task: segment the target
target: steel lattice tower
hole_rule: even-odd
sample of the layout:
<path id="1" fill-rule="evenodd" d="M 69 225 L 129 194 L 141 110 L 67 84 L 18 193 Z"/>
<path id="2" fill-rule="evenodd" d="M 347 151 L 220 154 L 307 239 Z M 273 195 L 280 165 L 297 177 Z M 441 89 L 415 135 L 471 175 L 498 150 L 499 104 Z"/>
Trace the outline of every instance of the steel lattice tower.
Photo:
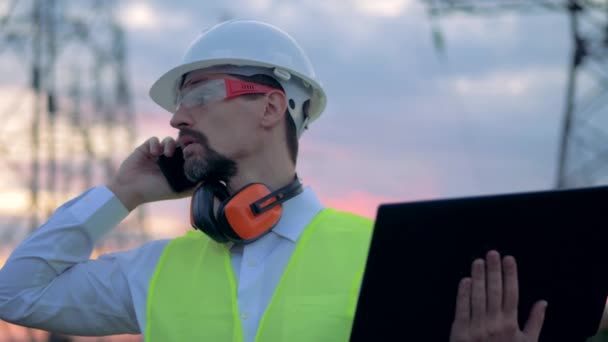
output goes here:
<path id="1" fill-rule="evenodd" d="M 423 0 L 427 5 L 432 19 L 458 11 L 474 14 L 490 14 L 510 10 L 515 10 L 525 13 L 538 13 L 538 11 L 561 11 L 569 16 L 572 49 L 569 68 L 559 154 L 556 159 L 556 173 L 555 188 L 583 187 L 608 184 L 608 0 Z"/>
<path id="2" fill-rule="evenodd" d="M 135 116 L 128 79 L 125 33 L 117 20 L 114 1 L 92 0 L 8 0 L 0 5 L 0 58 L 7 62 L 0 65 L 0 75 L 9 75 L 0 79 L 0 87 L 3 95 L 0 110 L 0 193 L 28 193 L 25 206 L 14 213 L 1 213 L 4 217 L 0 230 L 0 251 L 8 252 L 29 232 L 38 228 L 59 205 L 90 187 L 103 183 L 113 175 L 119 164 L 135 147 Z M 106 237 L 97 247 L 96 254 L 138 244 L 148 239 L 145 227 L 145 212 L 140 208 Z M 11 329 L 6 328 L 0 335 L 9 336 Z M 40 336 L 30 332 L 30 339 L 35 340 Z"/>

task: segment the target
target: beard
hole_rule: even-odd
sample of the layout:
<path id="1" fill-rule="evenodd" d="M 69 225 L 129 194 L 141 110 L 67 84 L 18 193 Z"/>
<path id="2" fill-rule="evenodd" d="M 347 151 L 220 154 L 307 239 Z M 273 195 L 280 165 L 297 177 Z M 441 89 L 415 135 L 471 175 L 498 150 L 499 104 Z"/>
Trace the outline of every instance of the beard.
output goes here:
<path id="1" fill-rule="evenodd" d="M 217 181 L 222 181 L 226 183 L 237 174 L 237 165 L 235 161 L 223 155 L 214 149 L 210 147 L 207 137 L 201 133 L 191 129 L 185 128 L 180 130 L 179 137 L 188 136 L 194 138 L 204 149 L 203 155 L 194 155 L 186 159 L 184 165 L 184 171 L 187 178 L 191 181 L 196 183 L 200 182 Z"/>

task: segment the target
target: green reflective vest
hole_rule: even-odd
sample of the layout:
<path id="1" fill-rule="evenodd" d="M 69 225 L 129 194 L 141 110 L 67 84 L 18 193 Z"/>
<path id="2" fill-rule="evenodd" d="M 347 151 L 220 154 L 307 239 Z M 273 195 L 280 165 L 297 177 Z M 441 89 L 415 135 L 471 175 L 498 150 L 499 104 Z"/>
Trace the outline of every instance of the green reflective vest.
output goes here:
<path id="1" fill-rule="evenodd" d="M 307 341 L 345 341 L 349 339 L 361 281 L 366 262 L 373 225 L 373 220 L 332 209 L 323 209 L 303 231 L 291 258 L 259 325 L 255 341 Z M 237 288 L 229 251 L 225 245 L 219 244 L 197 231 L 190 231 L 185 235 L 171 241 L 165 248 L 149 286 L 147 305 L 146 341 L 154 342 L 179 341 L 242 341 L 242 331 L 238 315 Z"/>

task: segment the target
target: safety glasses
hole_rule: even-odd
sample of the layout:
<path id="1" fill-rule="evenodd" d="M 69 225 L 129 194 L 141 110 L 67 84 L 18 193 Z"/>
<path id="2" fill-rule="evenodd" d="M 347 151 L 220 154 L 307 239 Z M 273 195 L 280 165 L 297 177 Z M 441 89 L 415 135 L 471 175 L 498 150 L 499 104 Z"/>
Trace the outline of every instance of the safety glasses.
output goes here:
<path id="1" fill-rule="evenodd" d="M 279 89 L 273 88 L 263 85 L 255 83 L 231 79 L 213 79 L 200 82 L 190 89 L 178 92 L 177 99 L 177 111 L 181 108 L 191 109 L 197 107 L 202 106 L 243 95 L 250 94 L 265 94 L 271 91 L 280 91 Z"/>

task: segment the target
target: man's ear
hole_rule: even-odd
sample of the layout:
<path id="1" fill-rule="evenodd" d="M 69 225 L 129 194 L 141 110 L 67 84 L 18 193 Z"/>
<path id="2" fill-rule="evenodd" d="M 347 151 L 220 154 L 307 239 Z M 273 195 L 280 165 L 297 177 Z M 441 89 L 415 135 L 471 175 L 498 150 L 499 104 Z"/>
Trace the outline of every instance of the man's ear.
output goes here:
<path id="1" fill-rule="evenodd" d="M 270 128 L 275 126 L 283 120 L 287 109 L 287 99 L 284 93 L 280 91 L 273 91 L 265 95 L 267 99 L 265 108 L 264 115 L 262 119 L 262 126 L 265 128 Z"/>

